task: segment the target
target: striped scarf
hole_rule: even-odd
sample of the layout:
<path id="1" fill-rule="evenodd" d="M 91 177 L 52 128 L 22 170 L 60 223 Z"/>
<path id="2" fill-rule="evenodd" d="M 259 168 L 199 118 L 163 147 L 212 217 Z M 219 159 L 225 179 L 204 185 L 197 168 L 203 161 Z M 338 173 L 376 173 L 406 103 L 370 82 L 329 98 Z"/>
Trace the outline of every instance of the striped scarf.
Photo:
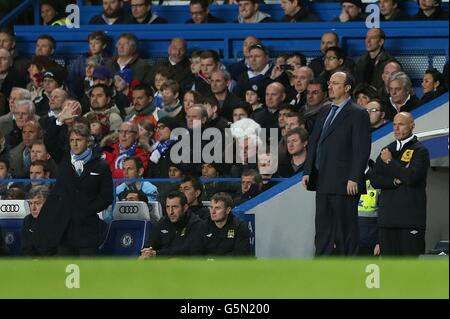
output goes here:
<path id="1" fill-rule="evenodd" d="M 71 151 L 71 162 L 78 176 L 82 176 L 81 175 L 84 169 L 84 164 L 85 164 L 91 159 L 92 155 L 92 150 L 91 148 L 87 148 L 84 152 L 78 155 L 74 154 Z"/>

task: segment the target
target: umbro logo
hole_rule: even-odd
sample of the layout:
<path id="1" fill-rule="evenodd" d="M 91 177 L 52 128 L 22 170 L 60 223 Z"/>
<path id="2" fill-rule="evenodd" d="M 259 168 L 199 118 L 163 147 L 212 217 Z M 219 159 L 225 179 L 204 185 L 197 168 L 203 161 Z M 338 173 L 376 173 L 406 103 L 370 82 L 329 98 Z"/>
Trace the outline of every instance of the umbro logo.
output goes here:
<path id="1" fill-rule="evenodd" d="M 208 234 L 205 236 L 209 238 L 212 237 L 212 233 Z"/>
<path id="2" fill-rule="evenodd" d="M 170 231 L 164 229 L 160 231 L 162 232 L 160 233 L 166 234 Z"/>

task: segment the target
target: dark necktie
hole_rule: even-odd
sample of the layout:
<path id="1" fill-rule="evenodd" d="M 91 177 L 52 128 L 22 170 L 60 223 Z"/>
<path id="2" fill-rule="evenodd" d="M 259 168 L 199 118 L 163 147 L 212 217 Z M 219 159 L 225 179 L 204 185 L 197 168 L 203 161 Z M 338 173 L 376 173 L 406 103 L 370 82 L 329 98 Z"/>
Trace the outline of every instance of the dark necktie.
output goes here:
<path id="1" fill-rule="evenodd" d="M 332 105 L 331 109 L 323 127 L 317 146 L 316 151 L 316 156 L 315 165 L 316 169 L 319 169 L 319 166 L 321 154 L 320 150 L 323 137 L 325 136 L 325 134 L 331 125 L 333 119 L 338 109 L 338 106 L 334 105 Z"/>

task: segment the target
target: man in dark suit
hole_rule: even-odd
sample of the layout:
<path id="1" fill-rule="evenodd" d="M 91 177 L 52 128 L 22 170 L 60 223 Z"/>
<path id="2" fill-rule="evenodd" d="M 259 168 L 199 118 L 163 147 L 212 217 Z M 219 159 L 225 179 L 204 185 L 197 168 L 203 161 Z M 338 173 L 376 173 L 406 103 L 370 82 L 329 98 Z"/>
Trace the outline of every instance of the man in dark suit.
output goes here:
<path id="1" fill-rule="evenodd" d="M 358 214 L 357 207 L 360 194 L 365 192 L 364 173 L 371 149 L 370 120 L 366 111 L 351 101 L 350 96 L 354 83 L 353 77 L 349 73 L 343 72 L 336 72 L 331 77 L 329 83 L 329 92 L 332 105 L 323 109 L 319 115 L 311 137 L 304 172 L 302 183 L 308 190 L 316 191 L 316 234 L 315 239 L 316 255 L 356 255 L 358 251 Z"/>

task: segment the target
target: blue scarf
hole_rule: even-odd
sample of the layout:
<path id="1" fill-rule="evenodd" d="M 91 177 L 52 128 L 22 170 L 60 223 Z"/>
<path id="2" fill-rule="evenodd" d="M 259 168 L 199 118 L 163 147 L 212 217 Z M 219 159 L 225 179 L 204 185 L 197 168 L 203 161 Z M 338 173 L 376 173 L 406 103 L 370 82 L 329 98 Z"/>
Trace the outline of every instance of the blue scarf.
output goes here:
<path id="1" fill-rule="evenodd" d="M 123 162 L 125 158 L 135 155 L 137 146 L 138 144 L 136 141 L 134 144 L 127 149 L 124 149 L 119 143 L 119 154 L 115 161 L 115 168 L 123 169 Z"/>
<path id="2" fill-rule="evenodd" d="M 82 176 L 81 175 L 84 169 L 84 164 L 86 164 L 91 159 L 92 155 L 92 150 L 91 148 L 87 148 L 84 152 L 78 155 L 74 154 L 71 151 L 71 162 L 78 176 Z"/>

